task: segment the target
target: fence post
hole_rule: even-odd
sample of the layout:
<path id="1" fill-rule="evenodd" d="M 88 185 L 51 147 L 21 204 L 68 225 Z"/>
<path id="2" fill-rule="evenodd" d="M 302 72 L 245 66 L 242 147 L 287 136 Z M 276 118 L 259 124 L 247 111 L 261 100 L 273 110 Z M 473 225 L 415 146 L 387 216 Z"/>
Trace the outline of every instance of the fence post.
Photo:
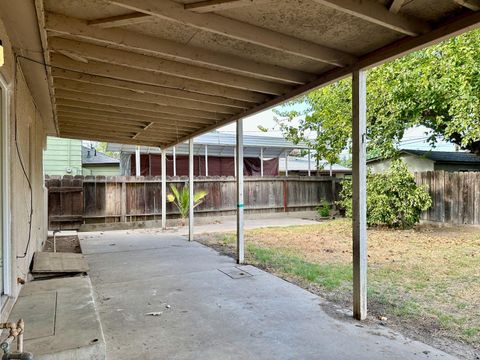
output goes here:
<path id="1" fill-rule="evenodd" d="M 283 180 L 283 202 L 284 212 L 288 212 L 288 184 L 287 180 Z"/>

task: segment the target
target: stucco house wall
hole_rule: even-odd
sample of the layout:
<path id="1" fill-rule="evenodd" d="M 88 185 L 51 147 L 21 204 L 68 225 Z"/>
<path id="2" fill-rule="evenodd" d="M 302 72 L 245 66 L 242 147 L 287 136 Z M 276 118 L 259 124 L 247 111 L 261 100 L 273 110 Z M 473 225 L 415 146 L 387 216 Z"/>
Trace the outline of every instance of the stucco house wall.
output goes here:
<path id="1" fill-rule="evenodd" d="M 434 171 L 434 162 L 431 160 L 412 155 L 403 154 L 400 157 L 406 164 L 410 172 L 415 172 Z M 391 159 L 385 159 L 372 162 L 367 164 L 368 169 L 375 173 L 380 173 L 386 171 L 390 167 L 391 163 Z"/>
<path id="2" fill-rule="evenodd" d="M 2 235 L 2 243 L 6 237 L 8 246 L 2 248 L 7 257 L 3 262 L 4 267 L 9 269 L 7 278 L 2 279 L 6 283 L 10 283 L 9 289 L 3 289 L 2 302 L 1 321 L 5 321 L 21 287 L 17 279 L 27 280 L 29 265 L 36 250 L 41 248 L 46 238 L 47 232 L 46 191 L 44 187 L 43 174 L 42 153 L 45 146 L 46 138 L 45 124 L 36 108 L 30 92 L 24 79 L 20 66 L 16 67 L 13 51 L 4 24 L 0 20 L 0 35 L 4 52 L 4 63 L 0 70 L 0 75 L 7 86 L 7 103 L 2 102 L 2 106 L 6 106 L 8 113 L 2 112 L 2 128 L 9 133 L 6 146 L 7 154 L 2 154 L 1 162 L 6 164 L 4 173 L 8 173 L 6 180 L 8 190 L 3 201 L 8 201 L 6 220 L 9 231 Z"/>

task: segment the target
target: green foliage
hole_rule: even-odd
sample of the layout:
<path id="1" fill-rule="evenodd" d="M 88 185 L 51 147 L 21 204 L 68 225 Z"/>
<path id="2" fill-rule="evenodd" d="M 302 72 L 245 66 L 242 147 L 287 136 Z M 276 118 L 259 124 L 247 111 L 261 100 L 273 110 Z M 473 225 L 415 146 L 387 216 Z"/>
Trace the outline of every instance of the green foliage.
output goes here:
<path id="1" fill-rule="evenodd" d="M 425 187 L 416 185 L 413 175 L 408 170 L 405 164 L 400 160 L 394 160 L 387 172 L 375 174 L 368 172 L 367 179 L 367 224 L 370 226 L 383 226 L 403 228 L 411 228 L 419 221 L 421 212 L 428 209 L 432 205 L 432 201 Z M 347 217 L 352 215 L 352 185 L 350 180 L 345 180 L 342 184 L 339 205 L 345 208 Z"/>
<path id="2" fill-rule="evenodd" d="M 377 156 L 391 156 L 400 140 L 402 140 L 405 130 L 411 127 L 422 125 L 432 130 L 429 140 L 433 147 L 438 138 L 445 139 L 473 152 L 480 153 L 480 30 L 475 30 L 369 70 L 367 80 L 367 122 L 368 152 Z M 285 106 L 286 111 L 276 111 L 279 117 L 277 121 L 285 136 L 294 142 L 305 141 L 316 151 L 318 158 L 334 163 L 338 162 L 340 152 L 350 146 L 352 117 L 351 100 L 351 79 L 349 78 L 312 92 Z M 305 111 L 291 111 L 292 104 L 301 104 Z"/>
<path id="3" fill-rule="evenodd" d="M 317 211 L 320 216 L 323 217 L 329 217 L 330 213 L 330 206 L 328 202 L 324 199 L 321 202 L 319 207 L 317 207 Z"/>
<path id="4" fill-rule="evenodd" d="M 180 191 L 172 184 L 169 185 L 173 194 L 169 194 L 167 197 L 168 201 L 174 203 L 178 210 L 179 210 L 181 219 L 185 219 L 188 215 L 189 209 L 189 190 L 187 186 L 182 187 Z M 193 208 L 195 208 L 202 203 L 204 198 L 209 194 L 205 191 L 201 190 L 194 193 L 194 197 L 193 201 L 194 205 Z"/>

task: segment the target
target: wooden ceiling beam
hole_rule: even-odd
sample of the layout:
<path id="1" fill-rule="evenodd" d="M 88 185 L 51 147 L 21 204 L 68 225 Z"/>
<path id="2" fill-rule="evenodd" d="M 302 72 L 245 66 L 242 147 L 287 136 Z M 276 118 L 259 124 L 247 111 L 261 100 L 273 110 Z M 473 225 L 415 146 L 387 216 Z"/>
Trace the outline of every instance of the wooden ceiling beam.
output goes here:
<path id="1" fill-rule="evenodd" d="M 60 131 L 60 136 L 66 138 L 70 138 L 75 139 L 96 141 L 105 142 L 110 142 L 114 143 L 127 144 L 156 147 L 163 148 L 167 142 L 149 141 L 144 141 L 132 139 L 132 137 L 126 136 L 117 136 L 93 134 L 88 132 L 63 130 L 64 131 Z M 175 141 L 173 137 L 171 141 Z"/>
<path id="2" fill-rule="evenodd" d="M 247 42 L 255 45 L 264 47 L 297 56 L 341 67 L 352 64 L 356 61 L 356 57 L 347 53 L 268 29 L 218 15 L 212 13 L 200 14 L 185 10 L 183 5 L 169 0 L 107 0 L 109 3 L 157 17 L 161 19 L 172 21 L 188 26 L 208 32 L 222 35 L 226 37 Z"/>
<path id="3" fill-rule="evenodd" d="M 234 112 L 240 109 L 247 109 L 253 105 L 247 102 L 216 96 L 202 94 L 175 89 L 162 87 L 146 84 L 134 83 L 130 81 L 125 81 L 99 76 L 84 74 L 67 70 L 52 68 L 52 76 L 55 78 L 95 85 L 103 85 L 123 89 L 128 89 L 141 94 L 151 94 L 161 96 L 169 97 L 173 99 L 184 99 L 198 104 L 202 109 L 222 112 L 227 109 L 231 108 Z"/>
<path id="4" fill-rule="evenodd" d="M 402 15 L 391 12 L 386 7 L 374 0 L 365 0 L 361 1 L 357 0 L 312 0 L 320 4 L 344 12 L 367 21 L 404 34 L 412 36 L 417 36 L 430 31 L 430 27 L 427 23 L 414 19 L 408 18 Z"/>
<path id="5" fill-rule="evenodd" d="M 152 119 L 149 121 L 133 119 L 134 118 L 126 118 L 123 113 L 121 116 L 109 113 L 108 115 L 97 113 L 94 109 L 89 112 L 85 112 L 86 109 L 64 107 L 58 106 L 58 114 L 65 117 L 82 120 L 89 121 L 109 122 L 113 124 L 119 124 L 143 127 L 153 123 L 163 128 L 173 130 L 176 132 L 177 130 L 189 132 L 202 126 L 202 124 L 188 123 L 182 123 L 181 125 L 177 125 L 175 120 L 159 118 L 157 119 Z"/>
<path id="6" fill-rule="evenodd" d="M 456 3 L 473 11 L 480 11 L 480 0 L 455 0 Z"/>
<path id="7" fill-rule="evenodd" d="M 111 78 L 163 87 L 185 90 L 198 93 L 229 98 L 237 100 L 252 102 L 256 103 L 265 101 L 269 96 L 260 93 L 226 87 L 201 81 L 184 79 L 179 77 L 156 73 L 148 71 L 121 66 L 92 61 L 87 64 L 77 62 L 59 54 L 51 54 L 52 65 L 63 69 L 80 72 L 91 75 L 103 76 Z"/>
<path id="8" fill-rule="evenodd" d="M 51 13 L 45 13 L 45 26 L 48 31 L 69 36 L 73 38 L 99 42 L 132 51 L 162 56 L 169 59 L 200 65 L 206 65 L 244 75 L 252 77 L 276 81 L 282 81 L 294 84 L 299 84 L 307 82 L 312 78 L 311 74 L 270 64 L 262 63 L 235 56 L 212 51 L 197 47 L 191 46 L 160 38 L 136 33 L 122 29 L 103 29 L 94 27 L 79 19 Z"/>
<path id="9" fill-rule="evenodd" d="M 272 0 L 207 0 L 205 1 L 201 1 L 184 5 L 184 9 L 192 11 L 198 13 L 204 13 L 213 12 L 232 9 L 242 7 L 261 4 Z"/>
<path id="10" fill-rule="evenodd" d="M 95 102 L 57 98 L 56 99 L 57 106 L 60 105 L 86 109 L 92 109 L 104 111 L 116 114 L 125 114 L 128 116 L 138 116 L 144 119 L 147 118 L 155 120 L 156 119 L 168 119 L 175 123 L 175 121 L 188 123 L 201 124 L 205 125 L 218 123 L 220 121 L 192 117 L 183 115 L 155 112 L 124 107 L 115 105 L 102 104 Z"/>
<path id="11" fill-rule="evenodd" d="M 93 26 L 100 28 L 110 28 L 126 26 L 131 25 L 148 22 L 154 20 L 154 18 L 146 14 L 135 12 L 133 13 L 127 14 L 109 17 L 93 20 L 88 21 L 87 24 Z"/>
<path id="12" fill-rule="evenodd" d="M 395 14 L 397 14 L 400 10 L 401 8 L 404 4 L 406 0 L 393 0 L 389 8 L 389 11 Z"/>
<path id="13" fill-rule="evenodd" d="M 180 107 L 166 106 L 132 100 L 123 99 L 112 96 L 101 95 L 84 93 L 80 92 L 60 89 L 55 89 L 55 95 L 56 99 L 68 99 L 115 106 L 131 109 L 135 111 L 138 110 L 149 111 L 153 115 L 157 113 L 172 114 L 183 116 L 188 116 L 201 119 L 205 119 L 207 122 L 210 121 L 221 120 L 225 118 L 226 114 L 219 114 L 202 111 L 201 110 L 185 109 Z"/>
<path id="14" fill-rule="evenodd" d="M 152 56 L 148 56 L 116 49 L 60 38 L 54 38 L 49 41 L 49 48 L 57 52 L 76 55 L 80 57 L 104 63 L 112 64 L 179 77 L 191 80 L 196 80 L 228 87 L 263 93 L 271 95 L 279 95 L 288 91 L 291 87 L 284 84 L 280 84 L 265 80 L 250 78 L 242 75 L 230 74 L 220 71 L 182 63 L 164 59 Z"/>
<path id="15" fill-rule="evenodd" d="M 192 101 L 176 99 L 148 93 L 141 93 L 130 90 L 100 85 L 86 83 L 77 81 L 54 78 L 54 85 L 55 89 L 67 90 L 92 94 L 103 95 L 107 94 L 110 96 L 123 99 L 132 100 L 153 104 L 157 104 L 167 106 L 172 106 L 195 110 L 200 110 L 224 114 L 234 114 L 240 111 L 237 109 L 225 107 L 221 107 L 217 105 L 211 106 Z"/>
<path id="16" fill-rule="evenodd" d="M 108 120 L 83 116 L 78 115 L 80 114 L 73 114 L 58 112 L 59 119 L 62 119 L 62 121 L 67 122 L 83 124 L 88 124 L 91 126 L 97 124 L 106 125 L 110 124 L 110 126 L 115 125 L 113 126 L 126 129 L 137 130 L 143 130 L 147 128 L 152 128 L 159 132 L 163 132 L 171 134 L 179 134 L 186 135 L 193 130 L 190 128 L 181 128 L 177 129 L 173 126 L 168 126 L 162 123 L 152 122 L 146 124 L 132 123 L 125 123 L 118 119 L 110 119 Z M 192 128 L 197 129 L 200 127 L 198 126 Z"/>

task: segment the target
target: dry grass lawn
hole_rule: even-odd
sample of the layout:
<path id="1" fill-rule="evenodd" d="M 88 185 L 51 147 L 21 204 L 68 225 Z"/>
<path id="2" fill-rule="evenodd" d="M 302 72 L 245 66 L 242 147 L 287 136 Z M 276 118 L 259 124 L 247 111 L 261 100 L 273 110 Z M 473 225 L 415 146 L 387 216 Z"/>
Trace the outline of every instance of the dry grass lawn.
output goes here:
<path id="1" fill-rule="evenodd" d="M 445 338 L 480 348 L 480 229 L 472 227 L 455 227 L 447 228 L 419 227 L 414 230 L 373 229 L 368 231 L 368 242 L 369 280 L 368 289 L 370 313 L 375 317 L 384 316 L 390 325 L 399 326 L 422 338 Z M 298 226 L 250 230 L 246 232 L 246 262 L 262 267 L 344 306 L 349 306 L 351 297 L 351 220 L 342 219 L 325 222 L 310 226 Z M 235 234 L 206 234 L 201 241 L 229 254 L 235 250 Z"/>

